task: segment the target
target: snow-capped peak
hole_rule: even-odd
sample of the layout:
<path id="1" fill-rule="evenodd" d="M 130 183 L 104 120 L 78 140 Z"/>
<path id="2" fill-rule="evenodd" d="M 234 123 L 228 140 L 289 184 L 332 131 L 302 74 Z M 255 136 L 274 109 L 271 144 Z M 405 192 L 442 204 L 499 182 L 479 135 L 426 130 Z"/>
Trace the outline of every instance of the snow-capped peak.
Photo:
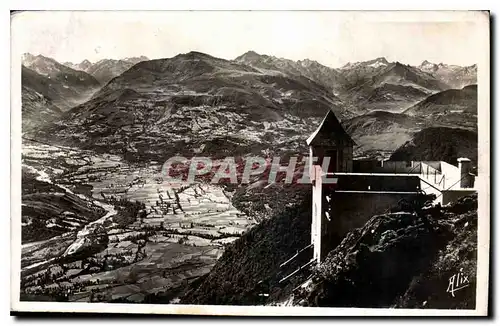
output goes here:
<path id="1" fill-rule="evenodd" d="M 431 72 L 432 72 L 438 69 L 438 65 L 437 65 L 434 63 L 427 61 L 429 60 L 424 60 L 420 65 L 418 68 L 424 71 Z"/>
<path id="2" fill-rule="evenodd" d="M 379 57 L 377 58 L 372 60 L 352 63 L 350 62 L 340 68 L 343 69 L 349 69 L 354 68 L 359 66 L 366 67 L 376 68 L 383 67 L 387 66 L 389 63 L 386 59 L 385 57 Z"/>
<path id="3" fill-rule="evenodd" d="M 21 58 L 23 65 L 28 66 L 34 61 L 36 60 L 36 56 L 30 53 L 23 53 Z"/>
<path id="4" fill-rule="evenodd" d="M 388 63 L 386 59 L 384 58 L 379 58 L 377 59 L 371 63 L 366 66 L 369 66 L 374 68 L 378 68 L 382 66 L 387 66 Z"/>

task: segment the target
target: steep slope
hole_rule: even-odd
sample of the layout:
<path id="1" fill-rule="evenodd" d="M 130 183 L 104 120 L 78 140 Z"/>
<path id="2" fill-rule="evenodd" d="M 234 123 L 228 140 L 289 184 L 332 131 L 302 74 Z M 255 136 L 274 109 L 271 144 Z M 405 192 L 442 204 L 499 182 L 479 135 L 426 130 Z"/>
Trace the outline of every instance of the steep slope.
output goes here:
<path id="1" fill-rule="evenodd" d="M 285 207 L 271 217 L 253 228 L 225 249 L 224 253 L 210 273 L 198 282 L 193 284 L 188 292 L 181 299 L 181 303 L 198 304 L 213 304 L 248 305 L 263 304 L 267 301 L 280 300 L 284 293 L 291 291 L 294 283 L 287 283 L 286 288 L 278 283 L 281 278 L 308 261 L 307 254 L 295 260 L 287 269 L 280 268 L 280 264 L 284 262 L 298 251 L 308 245 L 310 241 L 311 205 L 310 197 L 311 192 L 308 186 L 303 186 L 302 195 L 302 200 L 292 207 Z M 260 294 L 269 294 L 269 297 L 260 296 Z"/>
<path id="2" fill-rule="evenodd" d="M 75 105 L 80 97 L 80 93 L 76 90 L 65 85 L 58 81 L 39 74 L 32 70 L 23 66 L 21 74 L 22 80 L 22 86 L 33 90 L 42 95 L 47 99 L 53 102 L 57 106 L 62 109 L 67 109 Z"/>
<path id="3" fill-rule="evenodd" d="M 411 139 L 416 132 L 428 127 L 458 127 L 477 132 L 477 85 L 471 85 L 459 90 L 453 89 L 447 90 L 433 94 L 407 109 L 402 113 L 396 113 L 376 111 L 361 115 L 345 121 L 346 130 L 350 133 L 359 146 L 355 151 L 361 156 L 377 157 L 384 156 L 384 152 L 390 153 Z M 393 103 L 399 102 L 386 96 L 385 100 L 389 103 L 384 110 Z M 401 88 L 406 86 L 398 86 L 390 84 L 384 84 L 389 85 L 393 88 Z M 372 93 L 377 95 L 377 89 Z M 417 90 L 409 86 L 413 90 Z"/>
<path id="4" fill-rule="evenodd" d="M 336 69 L 325 66 L 313 60 L 306 59 L 297 61 L 265 55 L 259 54 L 253 51 L 249 51 L 233 60 L 236 62 L 248 65 L 261 70 L 268 71 L 277 71 L 290 76 L 304 76 L 328 88 L 335 90 L 340 89 L 345 82 L 344 78 Z"/>
<path id="5" fill-rule="evenodd" d="M 75 88 L 95 88 L 100 86 L 99 82 L 94 77 L 83 71 L 73 69 L 62 64 L 51 58 L 40 55 L 34 56 L 28 53 L 23 56 L 23 65 L 42 75 L 54 80 L 58 81 L 68 86 Z"/>
<path id="6" fill-rule="evenodd" d="M 476 132 L 457 128 L 437 127 L 430 127 L 422 130 L 414 135 L 414 137 L 399 148 L 392 154 L 390 159 L 396 161 L 409 161 L 413 160 L 420 161 L 445 161 L 451 164 L 456 164 L 458 157 L 465 157 L 470 159 L 477 165 L 478 151 L 478 136 Z"/>
<path id="7" fill-rule="evenodd" d="M 37 128 L 50 122 L 57 118 L 61 114 L 61 110 L 43 95 L 28 87 L 22 85 L 22 131 L 26 132 L 32 129 Z"/>
<path id="8" fill-rule="evenodd" d="M 23 68 L 22 74 L 23 74 L 22 80 L 24 85 L 28 86 L 41 93 L 50 99 L 63 110 L 68 109 L 73 106 L 83 102 L 89 98 L 100 86 L 99 82 L 95 78 L 83 71 L 76 70 L 59 63 L 55 60 L 41 55 L 35 56 L 28 53 L 23 55 L 23 67 L 29 68 L 29 72 Z M 47 96 L 47 91 L 39 91 L 40 87 L 50 88 L 52 94 Z M 40 76 L 34 75 L 31 71 L 35 73 Z"/>
<path id="9" fill-rule="evenodd" d="M 341 98 L 346 101 L 350 101 L 354 105 L 358 106 L 361 112 L 376 110 L 382 110 L 395 112 L 399 113 L 408 107 L 416 103 L 434 92 L 449 88 L 448 86 L 440 81 L 430 74 L 408 65 L 404 65 L 398 62 L 390 63 L 384 58 L 378 58 L 367 62 L 350 63 L 341 68 L 340 71 L 344 76 L 347 81 L 342 92 Z"/>
<path id="10" fill-rule="evenodd" d="M 358 149 L 364 153 L 375 151 L 394 151 L 406 142 L 412 138 L 413 134 L 419 131 L 426 126 L 426 121 L 420 118 L 398 113 L 394 113 L 383 111 L 373 111 L 371 112 L 345 121 L 346 130 L 353 138 L 359 147 Z"/>
<path id="11" fill-rule="evenodd" d="M 477 130 L 477 85 L 470 85 L 460 89 L 452 89 L 437 93 L 430 96 L 413 106 L 407 109 L 404 113 L 410 115 L 427 119 L 443 125 L 456 126 L 464 127 L 473 130 Z"/>
<path id="12" fill-rule="evenodd" d="M 415 105 L 405 110 L 405 113 L 417 116 L 428 116 L 429 114 L 442 113 L 448 111 L 460 111 L 460 113 L 477 113 L 477 85 L 470 85 L 460 89 L 450 89 L 432 95 Z"/>
<path id="13" fill-rule="evenodd" d="M 449 86 L 438 80 L 432 75 L 410 66 L 395 62 L 390 65 L 386 70 L 375 78 L 374 83 L 376 85 L 385 83 L 389 83 L 406 86 L 409 86 L 426 91 L 438 91 L 449 88 Z"/>
<path id="14" fill-rule="evenodd" d="M 441 63 L 435 64 L 425 60 L 418 68 L 423 71 L 433 74 L 435 76 L 443 82 L 449 85 L 454 88 L 461 88 L 468 85 L 477 84 L 477 65 L 465 66 L 465 67 L 454 65 L 449 65 Z"/>
<path id="15" fill-rule="evenodd" d="M 96 147 L 137 156 L 158 156 L 164 159 L 166 155 L 181 153 L 189 154 L 220 155 L 222 146 L 234 146 L 238 153 L 259 153 L 264 150 L 271 149 L 278 151 L 296 150 L 304 146 L 303 135 L 309 133 L 330 108 L 341 118 L 352 114 L 343 108 L 342 103 L 331 91 L 309 79 L 302 77 L 291 78 L 283 75 L 263 73 L 251 67 L 193 51 L 167 59 L 146 61 L 139 63 L 112 80 L 87 102 L 66 113 L 61 120 L 45 130 L 45 136 L 58 141 L 67 141 L 75 144 Z"/>
<path id="16" fill-rule="evenodd" d="M 361 90 L 360 96 L 358 99 L 360 104 L 364 109 L 369 111 L 376 110 L 383 110 L 391 112 L 400 113 L 410 104 L 414 103 L 420 99 L 426 97 L 430 93 L 412 86 L 400 85 L 396 84 L 384 83 L 379 86 L 375 87 L 365 95 L 362 93 L 366 90 Z"/>

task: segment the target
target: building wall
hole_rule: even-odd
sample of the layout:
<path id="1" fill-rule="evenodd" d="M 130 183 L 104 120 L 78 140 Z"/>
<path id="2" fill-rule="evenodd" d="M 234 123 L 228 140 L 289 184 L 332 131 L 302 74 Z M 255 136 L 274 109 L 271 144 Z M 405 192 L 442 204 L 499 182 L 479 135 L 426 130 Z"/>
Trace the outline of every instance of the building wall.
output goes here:
<path id="1" fill-rule="evenodd" d="M 421 162 L 413 161 L 388 161 L 366 160 L 356 161 L 352 164 L 356 167 L 354 172 L 361 173 L 386 173 L 417 174 L 421 173 Z"/>
<path id="2" fill-rule="evenodd" d="M 323 165 L 323 156 L 329 156 L 327 153 L 330 151 L 336 151 L 336 157 L 330 157 L 330 165 L 335 166 L 334 171 L 337 172 L 352 172 L 353 166 L 353 146 L 338 146 L 322 147 L 318 146 L 312 147 L 311 145 L 310 150 L 310 155 L 318 157 L 316 164 Z M 310 158 L 311 163 L 312 158 Z"/>
<path id="3" fill-rule="evenodd" d="M 421 174 L 423 174 L 427 176 L 433 175 L 437 175 L 442 173 L 439 165 L 439 168 L 437 168 L 435 164 L 429 164 L 426 162 L 421 162 Z"/>
<path id="4" fill-rule="evenodd" d="M 460 190 L 447 190 L 442 192 L 442 204 L 445 205 L 456 201 L 462 197 L 474 194 L 477 191 L 473 190 L 470 190 L 462 189 Z"/>
<path id="5" fill-rule="evenodd" d="M 382 167 L 376 169 L 381 173 L 385 173 L 383 172 L 392 173 L 413 173 L 417 174 L 420 173 L 421 169 L 421 163 L 416 161 L 385 161 L 382 163 Z"/>
<path id="6" fill-rule="evenodd" d="M 349 191 L 383 191 L 416 192 L 420 190 L 420 179 L 418 175 L 363 175 L 352 175 L 349 174 L 345 175 L 337 176 L 337 184 L 335 185 L 335 189 Z"/>
<path id="7" fill-rule="evenodd" d="M 435 169 L 441 171 L 441 161 L 423 161 L 420 163 L 422 163 Z"/>
<path id="8" fill-rule="evenodd" d="M 381 167 L 382 162 L 378 160 L 354 160 L 353 163 L 353 172 L 358 173 L 369 173 L 374 171 L 378 168 Z"/>
<path id="9" fill-rule="evenodd" d="M 451 187 L 451 189 L 459 189 L 460 187 L 460 183 L 458 182 L 460 179 L 460 172 L 457 166 L 455 166 L 445 162 L 441 162 L 441 171 L 444 175 L 445 177 L 444 184 L 444 188 L 447 189 Z"/>
<path id="10" fill-rule="evenodd" d="M 321 255 L 323 259 L 329 251 L 336 247 L 347 233 L 352 230 L 364 226 L 367 221 L 375 215 L 387 213 L 390 208 L 396 208 L 401 199 L 411 200 L 415 195 L 393 194 L 374 194 L 364 193 L 360 194 L 346 193 L 334 193 L 330 202 L 324 205 L 323 209 L 329 212 L 330 219 L 329 221 L 324 210 L 322 221 L 322 242 Z"/>
<path id="11" fill-rule="evenodd" d="M 353 148 L 351 147 L 345 147 L 343 150 L 343 156 L 342 154 L 343 159 L 342 166 L 342 171 L 345 172 L 352 172 L 353 168 Z"/>
<path id="12" fill-rule="evenodd" d="M 430 183 L 434 184 L 434 186 L 440 189 L 441 189 L 445 186 L 446 180 L 443 180 L 443 175 L 441 171 L 435 168 L 436 164 L 429 164 L 422 162 L 421 176 Z"/>

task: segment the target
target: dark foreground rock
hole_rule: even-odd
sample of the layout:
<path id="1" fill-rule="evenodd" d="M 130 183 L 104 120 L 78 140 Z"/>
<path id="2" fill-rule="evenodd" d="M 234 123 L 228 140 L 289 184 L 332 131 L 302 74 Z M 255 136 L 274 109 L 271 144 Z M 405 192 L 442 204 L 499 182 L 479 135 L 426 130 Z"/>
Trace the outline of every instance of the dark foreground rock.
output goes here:
<path id="1" fill-rule="evenodd" d="M 353 307 L 448 308 L 446 309 L 461 308 L 475 309 L 475 284 L 477 241 L 477 196 L 463 198 L 450 207 L 439 209 L 423 210 L 426 221 L 415 214 L 403 212 L 375 216 L 367 222 L 363 228 L 351 231 L 337 248 L 331 251 L 325 260 L 315 272 L 312 281 L 306 286 L 299 288 L 294 294 L 293 304 L 308 306 Z M 459 288 L 456 278 L 466 276 L 467 282 L 459 285 L 468 285 L 451 294 L 449 284 L 455 274 L 455 288 Z"/>
<path id="2" fill-rule="evenodd" d="M 477 198 L 465 197 L 458 204 L 451 207 L 450 211 L 457 211 L 459 215 L 448 212 L 448 220 L 441 221 L 453 234 L 453 238 L 440 250 L 428 269 L 413 278 L 406 292 L 396 300 L 394 307 L 441 309 L 475 309 L 477 256 Z M 468 281 L 457 286 L 457 282 L 466 280 Z M 452 296 L 450 282 L 455 290 Z M 471 205 L 476 205 L 474 209 L 468 210 Z"/>

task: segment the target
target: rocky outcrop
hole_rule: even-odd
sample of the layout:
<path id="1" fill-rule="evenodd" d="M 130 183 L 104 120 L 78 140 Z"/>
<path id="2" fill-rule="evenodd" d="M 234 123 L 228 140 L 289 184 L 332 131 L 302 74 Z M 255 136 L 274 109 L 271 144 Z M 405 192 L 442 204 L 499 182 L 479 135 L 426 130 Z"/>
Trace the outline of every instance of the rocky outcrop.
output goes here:
<path id="1" fill-rule="evenodd" d="M 455 237 L 442 249 L 438 253 L 430 268 L 421 274 L 414 277 L 405 293 L 397 299 L 394 307 L 440 309 L 475 309 L 476 272 L 477 238 L 477 202 L 476 198 L 465 197 L 445 213 L 449 218 L 443 219 L 442 224 L 452 232 Z M 466 280 L 468 281 L 457 287 L 457 282 Z M 450 286 L 450 282 L 454 283 L 453 289 Z M 456 290 L 451 294 L 452 289 Z"/>
<path id="2" fill-rule="evenodd" d="M 354 230 L 347 235 L 339 246 L 328 254 L 326 259 L 315 272 L 312 281 L 297 290 L 294 296 L 294 304 L 308 306 L 351 307 L 364 307 L 443 308 L 466 308 L 473 309 L 475 305 L 475 282 L 477 242 L 476 238 L 477 220 L 477 197 L 465 197 L 450 207 L 423 210 L 420 217 L 412 213 L 400 212 L 376 216 L 369 220 L 363 228 Z M 450 278 L 460 272 L 467 276 L 470 285 L 453 296 L 448 290 Z"/>

